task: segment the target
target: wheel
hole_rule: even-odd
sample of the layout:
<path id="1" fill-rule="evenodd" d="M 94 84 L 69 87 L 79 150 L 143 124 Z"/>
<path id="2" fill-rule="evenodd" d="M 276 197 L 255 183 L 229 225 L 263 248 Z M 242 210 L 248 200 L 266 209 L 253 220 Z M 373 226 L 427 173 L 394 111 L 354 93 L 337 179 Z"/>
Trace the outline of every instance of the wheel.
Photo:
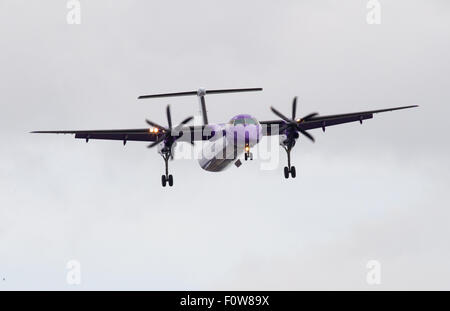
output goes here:
<path id="1" fill-rule="evenodd" d="M 248 155 L 246 152 L 244 156 L 245 161 L 249 160 L 248 159 Z"/>
<path id="2" fill-rule="evenodd" d="M 292 178 L 295 178 L 296 176 L 296 171 L 295 166 L 292 166 L 290 172 Z"/>
<path id="3" fill-rule="evenodd" d="M 169 175 L 168 180 L 169 186 L 173 186 L 173 176 L 171 175 Z"/>
<path id="4" fill-rule="evenodd" d="M 251 152 L 250 157 L 251 162 L 253 159 L 253 154 Z"/>
<path id="5" fill-rule="evenodd" d="M 167 182 L 165 174 L 164 176 L 163 174 L 161 178 L 162 184 L 163 185 L 161 186 L 166 187 L 166 182 Z"/>
<path id="6" fill-rule="evenodd" d="M 289 177 L 289 168 L 288 167 L 284 167 L 284 176 L 287 180 Z"/>

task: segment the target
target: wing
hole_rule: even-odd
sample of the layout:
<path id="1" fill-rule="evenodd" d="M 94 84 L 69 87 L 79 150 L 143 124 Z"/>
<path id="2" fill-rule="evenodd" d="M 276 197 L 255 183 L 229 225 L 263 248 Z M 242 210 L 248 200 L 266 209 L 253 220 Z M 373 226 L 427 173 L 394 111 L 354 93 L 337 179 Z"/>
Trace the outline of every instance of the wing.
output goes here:
<path id="1" fill-rule="evenodd" d="M 362 122 L 364 120 L 373 118 L 373 114 L 379 113 L 418 107 L 417 105 L 407 106 L 390 108 L 384 109 L 342 114 L 331 115 L 325 116 L 316 116 L 311 118 L 307 121 L 303 121 L 297 122 L 303 130 L 309 130 L 317 128 L 322 128 L 324 131 L 326 127 L 341 124 L 352 122 Z M 281 120 L 276 120 L 272 121 L 263 121 L 259 122 L 263 125 L 263 134 L 267 136 L 272 135 L 280 135 L 284 130 L 284 126 L 285 122 Z"/>
<path id="2" fill-rule="evenodd" d="M 101 130 L 63 131 L 34 131 L 30 133 L 47 134 L 74 134 L 76 139 L 86 139 L 87 141 L 91 139 L 111 140 L 132 141 L 156 141 L 161 132 L 157 133 L 153 133 L 147 128 L 145 129 L 129 129 L 107 130 Z"/>
<path id="3" fill-rule="evenodd" d="M 143 141 L 150 142 L 157 141 L 160 136 L 164 133 L 164 129 L 155 127 L 154 126 L 153 131 L 148 128 L 142 129 L 128 129 L 106 130 L 80 130 L 58 131 L 33 131 L 30 133 L 43 134 L 74 134 L 76 139 L 84 139 L 88 142 L 90 139 L 111 140 L 119 140 L 124 142 L 131 141 Z M 180 134 L 182 135 L 179 140 L 189 142 L 207 140 L 214 136 L 214 132 L 204 126 L 190 126 L 188 127 L 184 127 L 180 129 Z M 159 129 L 156 133 L 154 129 Z"/>

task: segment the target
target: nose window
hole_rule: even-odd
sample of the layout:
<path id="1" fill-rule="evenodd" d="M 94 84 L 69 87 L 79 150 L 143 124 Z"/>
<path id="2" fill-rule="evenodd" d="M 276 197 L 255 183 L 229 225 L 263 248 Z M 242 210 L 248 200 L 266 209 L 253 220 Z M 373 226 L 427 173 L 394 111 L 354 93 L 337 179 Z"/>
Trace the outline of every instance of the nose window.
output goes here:
<path id="1" fill-rule="evenodd" d="M 238 125 L 240 124 L 245 125 L 245 119 L 237 119 L 235 120 L 234 121 L 234 125 Z"/>
<path id="2" fill-rule="evenodd" d="M 250 125 L 258 125 L 258 123 L 255 118 L 250 118 L 246 117 L 248 118 L 237 118 L 233 120 L 231 120 L 232 124 L 236 126 L 237 125 L 245 125 L 243 126 Z"/>
<path id="3" fill-rule="evenodd" d="M 245 123 L 248 125 L 250 124 L 255 125 L 257 124 L 255 120 L 251 118 L 247 118 L 249 119 L 245 119 Z"/>

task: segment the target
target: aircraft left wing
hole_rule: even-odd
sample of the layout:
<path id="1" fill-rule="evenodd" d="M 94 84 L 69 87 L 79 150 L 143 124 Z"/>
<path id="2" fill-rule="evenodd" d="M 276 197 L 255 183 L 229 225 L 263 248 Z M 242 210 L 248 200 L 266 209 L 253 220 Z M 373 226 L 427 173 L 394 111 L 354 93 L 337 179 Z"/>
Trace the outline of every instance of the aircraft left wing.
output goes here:
<path id="1" fill-rule="evenodd" d="M 49 134 L 70 134 L 75 135 L 75 138 L 80 139 L 84 139 L 87 141 L 91 139 L 111 140 L 132 141 L 156 141 L 159 134 L 151 132 L 149 128 L 144 129 L 129 129 L 107 130 L 85 130 L 63 131 L 34 131 L 30 133 Z"/>
<path id="2" fill-rule="evenodd" d="M 297 122 L 302 130 L 309 130 L 318 128 L 322 128 L 325 132 L 325 127 L 336 125 L 353 122 L 358 122 L 362 123 L 363 120 L 374 118 L 373 117 L 374 114 L 379 113 L 418 107 L 417 105 L 412 105 L 410 106 L 406 106 L 375 110 L 351 113 L 321 116 L 316 116 L 311 118 L 306 121 L 298 120 Z M 272 135 L 278 135 L 282 134 L 285 128 L 286 123 L 282 120 L 275 120 L 273 121 L 259 121 L 263 126 L 263 134 L 267 136 Z"/>
<path id="3" fill-rule="evenodd" d="M 150 142 L 157 141 L 164 133 L 164 129 L 155 127 L 154 128 L 132 129 L 97 130 L 75 130 L 53 131 L 33 131 L 30 133 L 43 134 L 64 134 L 75 135 L 75 139 L 84 139 L 88 142 L 90 139 L 109 140 L 117 140 L 125 142 L 130 141 L 143 141 Z M 210 139 L 215 134 L 210 130 L 205 129 L 205 126 L 190 126 L 188 127 L 184 127 L 180 129 L 180 134 L 182 135 L 179 140 L 187 142 L 206 140 Z"/>

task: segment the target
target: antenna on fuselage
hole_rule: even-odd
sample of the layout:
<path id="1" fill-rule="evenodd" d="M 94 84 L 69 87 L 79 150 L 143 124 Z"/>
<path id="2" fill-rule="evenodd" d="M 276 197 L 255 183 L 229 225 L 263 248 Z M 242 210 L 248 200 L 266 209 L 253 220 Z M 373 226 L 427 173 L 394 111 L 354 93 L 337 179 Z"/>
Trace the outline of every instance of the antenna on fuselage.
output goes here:
<path id="1" fill-rule="evenodd" d="M 202 114 L 203 122 L 204 125 L 208 124 L 208 120 L 205 99 L 205 95 L 215 94 L 234 93 L 247 92 L 258 91 L 262 91 L 262 88 L 253 88 L 231 89 L 224 89 L 208 90 L 201 88 L 196 91 L 181 92 L 173 93 L 156 94 L 150 95 L 143 95 L 138 97 L 138 99 L 158 98 L 167 97 L 189 96 L 194 95 L 198 96 L 200 102 L 200 106 Z"/>

